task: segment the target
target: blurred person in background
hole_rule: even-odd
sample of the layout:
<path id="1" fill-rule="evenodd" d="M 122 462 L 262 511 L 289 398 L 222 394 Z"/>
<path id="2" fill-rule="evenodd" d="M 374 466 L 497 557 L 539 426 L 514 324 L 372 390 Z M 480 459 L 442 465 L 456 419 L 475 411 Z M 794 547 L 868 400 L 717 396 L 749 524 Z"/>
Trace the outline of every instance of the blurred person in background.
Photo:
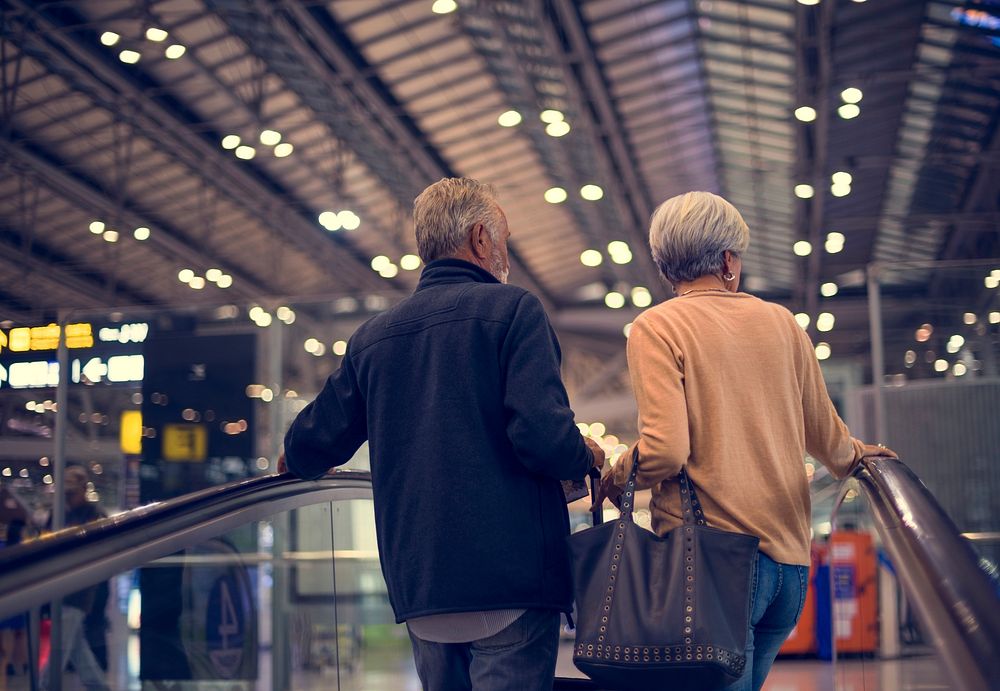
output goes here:
<path id="1" fill-rule="evenodd" d="M 25 675 L 28 671 L 27 637 L 26 639 L 27 614 L 18 614 L 0 621 L 0 669 L 6 676 Z M 7 487 L 0 485 L 0 548 L 9 547 L 18 544 L 26 537 L 25 532 L 28 528 L 29 518 L 27 510 Z"/>
<path id="2" fill-rule="evenodd" d="M 652 488 L 651 508 L 653 531 L 662 536 L 683 523 L 677 475 L 684 467 L 696 488 L 708 526 L 759 537 L 760 542 L 749 609 L 750 624 L 745 675 L 729 688 L 740 691 L 760 689 L 781 646 L 798 621 L 805 599 L 810 561 L 810 495 L 804 460 L 807 451 L 839 479 L 848 476 L 864 456 L 896 456 L 891 450 L 854 439 L 831 403 L 811 340 L 787 309 L 739 291 L 742 257 L 749 243 L 749 229 L 739 212 L 726 200 L 708 192 L 692 192 L 666 200 L 653 213 L 649 234 L 650 249 L 661 274 L 672 286 L 676 297 L 647 310 L 634 321 L 627 343 L 628 364 L 639 413 L 639 439 L 602 480 L 599 498 L 618 499 L 632 469 L 632 453 L 638 449 L 637 489 Z"/>
<path id="3" fill-rule="evenodd" d="M 87 640 L 85 628 L 85 620 L 95 607 L 102 588 L 100 584 L 73 593 L 63 598 L 61 623 L 62 659 L 63 669 L 71 662 L 81 682 L 88 691 L 109 691 L 103 672 Z M 105 516 L 98 506 L 87 499 L 89 476 L 87 470 L 79 465 L 71 465 L 66 468 L 64 476 L 65 527 L 82 525 L 101 518 Z M 42 689 L 48 688 L 50 681 L 48 664 L 41 673 Z M 51 515 L 47 527 L 52 530 Z M 106 593 L 102 599 L 105 606 L 107 599 Z M 100 616 L 105 617 L 102 609 Z"/>
<path id="4" fill-rule="evenodd" d="M 426 264 L 414 294 L 361 326 L 350 341 L 340 369 L 331 376 L 317 398 L 298 415 L 284 438 L 288 469 L 302 478 L 314 478 L 348 461 L 366 439 L 369 443 L 379 555 L 397 622 L 407 623 L 419 676 L 425 689 L 522 690 L 552 688 L 558 645 L 560 612 L 570 612 L 572 599 L 567 544 L 569 522 L 561 480 L 579 480 L 605 460 L 601 447 L 579 435 L 560 375 L 560 348 L 540 301 L 528 291 L 507 284 L 509 229 L 492 188 L 474 180 L 451 178 L 430 185 L 413 202 L 417 250 Z"/>

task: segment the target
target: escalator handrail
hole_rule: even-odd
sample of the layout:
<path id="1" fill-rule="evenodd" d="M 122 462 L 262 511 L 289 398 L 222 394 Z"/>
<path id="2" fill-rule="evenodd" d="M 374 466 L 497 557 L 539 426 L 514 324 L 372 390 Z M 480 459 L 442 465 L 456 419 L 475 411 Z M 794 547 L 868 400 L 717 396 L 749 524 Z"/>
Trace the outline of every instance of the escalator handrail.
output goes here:
<path id="1" fill-rule="evenodd" d="M 338 498 L 371 495 L 371 477 L 368 471 L 339 470 L 316 480 L 300 480 L 287 473 L 247 479 L 187 494 L 177 498 L 154 503 L 80 526 L 70 527 L 25 543 L 0 550 L 0 620 L 89 586 L 121 571 L 172 553 L 197 541 L 199 535 L 220 534 L 250 520 L 261 520 L 281 512 Z"/>
<path id="2" fill-rule="evenodd" d="M 885 457 L 865 457 L 852 475 L 872 508 L 876 528 L 892 561 L 895 573 L 907 596 L 931 634 L 945 663 L 959 687 L 968 691 L 1000 688 L 1000 599 L 992 582 L 979 565 L 977 556 L 968 541 L 963 538 L 950 518 L 916 474 L 899 460 Z M 831 524 L 836 525 L 836 513 L 852 488 L 845 482 L 835 503 Z"/>

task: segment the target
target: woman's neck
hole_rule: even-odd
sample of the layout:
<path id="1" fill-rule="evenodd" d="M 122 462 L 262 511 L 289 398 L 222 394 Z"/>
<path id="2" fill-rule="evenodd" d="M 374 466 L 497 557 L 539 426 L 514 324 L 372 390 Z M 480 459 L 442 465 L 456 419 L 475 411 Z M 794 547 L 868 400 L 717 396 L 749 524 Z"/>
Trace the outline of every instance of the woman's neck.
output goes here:
<path id="1" fill-rule="evenodd" d="M 691 292 L 703 292 L 710 291 L 729 292 L 729 290 L 721 277 L 709 274 L 690 281 L 680 281 L 674 284 L 674 290 L 676 295 L 681 296 Z"/>

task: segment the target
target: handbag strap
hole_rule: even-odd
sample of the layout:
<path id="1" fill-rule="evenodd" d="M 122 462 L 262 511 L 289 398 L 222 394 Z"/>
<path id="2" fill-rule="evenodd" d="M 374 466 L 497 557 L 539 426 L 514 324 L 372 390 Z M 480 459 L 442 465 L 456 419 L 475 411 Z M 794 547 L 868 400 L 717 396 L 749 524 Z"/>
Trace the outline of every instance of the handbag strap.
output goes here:
<path id="1" fill-rule="evenodd" d="M 707 525 L 702 508 L 693 483 L 689 477 L 685 467 L 678 473 L 683 521 L 687 525 Z M 639 462 L 638 444 L 633 451 L 631 471 L 625 486 L 621 509 L 622 518 L 628 521 L 633 521 L 632 513 L 634 508 L 634 500 L 636 479 Z"/>

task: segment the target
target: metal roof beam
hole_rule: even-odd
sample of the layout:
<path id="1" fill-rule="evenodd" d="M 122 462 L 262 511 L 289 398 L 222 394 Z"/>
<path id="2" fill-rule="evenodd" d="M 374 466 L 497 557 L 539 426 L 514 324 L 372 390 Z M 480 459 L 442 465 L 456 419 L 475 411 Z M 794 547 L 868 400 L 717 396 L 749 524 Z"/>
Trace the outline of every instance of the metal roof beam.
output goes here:
<path id="1" fill-rule="evenodd" d="M 436 151 L 371 69 L 345 33 L 338 27 L 325 9 L 292 3 L 276 7 L 266 3 L 243 0 L 209 0 L 209 4 L 234 23 L 247 21 L 247 12 L 269 18 L 268 26 L 254 25 L 253 30 L 272 29 L 288 51 L 294 51 L 297 65 L 285 61 L 277 65 L 278 56 L 269 47 L 267 55 L 261 56 L 337 135 L 351 146 L 357 156 L 388 189 L 402 209 L 408 211 L 413 199 L 429 184 L 441 178 L 459 176 Z M 508 251 L 517 274 L 526 277 L 531 288 L 550 306 L 556 303 L 552 295 L 519 254 L 514 246 Z M 325 97 L 352 104 L 350 111 L 363 116 L 359 122 L 338 116 L 313 93 L 304 91 L 304 80 L 313 86 L 324 84 Z M 243 36 L 252 49 L 259 44 Z M 244 33 L 252 31 L 248 24 L 241 29 Z M 241 31 L 239 23 L 233 30 Z"/>
<path id="2" fill-rule="evenodd" d="M 63 198 L 82 208 L 100 212 L 110 217 L 119 217 L 130 227 L 146 226 L 153 229 L 148 242 L 169 257 L 176 259 L 180 264 L 198 267 L 227 266 L 226 271 L 234 277 L 233 291 L 246 297 L 255 297 L 275 292 L 254 278 L 231 267 L 229 262 L 216 257 L 210 257 L 195 249 L 192 244 L 176 230 L 127 206 L 119 206 L 97 188 L 86 182 L 79 176 L 67 173 L 64 165 L 57 164 L 23 145 L 0 139 L 0 150 L 6 158 L 34 171 L 42 182 Z"/>
<path id="3" fill-rule="evenodd" d="M 176 159 L 241 206 L 248 207 L 261 219 L 272 219 L 271 227 L 292 245 L 314 258 L 327 269 L 342 272 L 360 287 L 385 288 L 385 283 L 371 272 L 366 258 L 342 237 L 334 238 L 307 216 L 301 204 L 291 203 L 274 189 L 273 181 L 266 180 L 192 130 L 190 122 L 152 97 L 116 65 L 112 65 L 77 40 L 46 12 L 23 0 L 11 0 L 34 29 L 16 35 L 23 36 L 23 49 L 53 72 L 63 77 L 97 104 L 110 112 L 117 112 L 124 97 L 134 109 L 128 119 L 140 133 Z M 206 174 L 207 163 L 211 165 L 211 175 Z"/>

